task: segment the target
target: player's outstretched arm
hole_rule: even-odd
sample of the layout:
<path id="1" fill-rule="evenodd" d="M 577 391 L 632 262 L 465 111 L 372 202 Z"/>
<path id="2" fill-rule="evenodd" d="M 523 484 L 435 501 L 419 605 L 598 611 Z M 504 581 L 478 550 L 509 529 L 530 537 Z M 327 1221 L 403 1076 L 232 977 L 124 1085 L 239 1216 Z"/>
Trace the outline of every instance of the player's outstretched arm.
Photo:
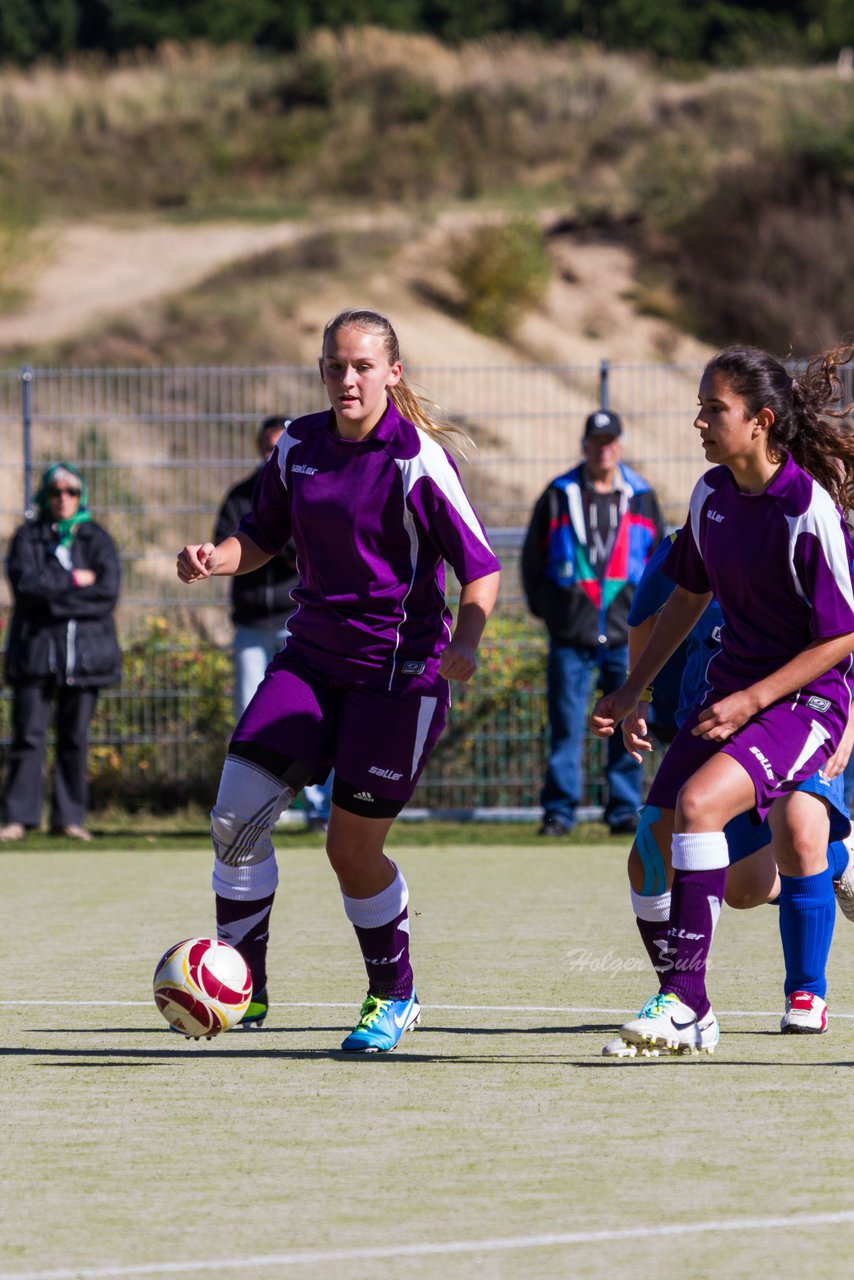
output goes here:
<path id="1" fill-rule="evenodd" d="M 440 658 L 439 672 L 444 678 L 465 681 L 469 680 L 477 668 L 477 650 L 485 625 L 497 599 L 500 577 L 501 573 L 497 571 L 462 586 L 456 623 L 451 640 Z"/>
<path id="2" fill-rule="evenodd" d="M 183 582 L 191 584 L 212 576 L 229 576 L 251 572 L 269 561 L 273 557 L 261 549 L 253 540 L 244 534 L 239 533 L 229 536 L 216 546 L 210 542 L 199 544 L 188 544 L 179 552 L 176 563 L 178 577 Z"/>

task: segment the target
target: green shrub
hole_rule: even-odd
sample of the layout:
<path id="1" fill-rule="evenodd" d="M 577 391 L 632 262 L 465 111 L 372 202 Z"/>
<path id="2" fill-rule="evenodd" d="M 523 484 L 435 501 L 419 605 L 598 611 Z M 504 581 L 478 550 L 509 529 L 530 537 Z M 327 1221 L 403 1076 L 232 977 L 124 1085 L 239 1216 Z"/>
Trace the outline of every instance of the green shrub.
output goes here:
<path id="1" fill-rule="evenodd" d="M 93 807 L 169 809 L 194 801 L 208 806 L 214 798 L 228 737 L 233 726 L 232 700 L 233 673 L 230 652 L 206 644 L 188 629 L 176 628 L 163 617 L 151 617 L 138 635 L 123 645 L 123 678 L 121 686 L 102 694 L 93 724 L 89 764 Z"/>
<path id="2" fill-rule="evenodd" d="M 525 314 L 542 300 L 552 275 L 552 265 L 539 227 L 528 219 L 518 219 L 505 224 L 483 227 L 457 241 L 451 256 L 450 269 L 461 290 L 460 315 L 476 330 L 489 336 L 511 337 Z"/>
<path id="3" fill-rule="evenodd" d="M 676 232 L 673 277 L 696 333 L 712 342 L 749 341 L 784 355 L 807 356 L 841 339 L 852 328 L 850 306 L 844 284 L 854 269 L 854 173 L 850 128 L 829 139 L 818 131 L 815 143 L 764 151 L 745 163 L 723 166 L 702 205 L 690 211 Z"/>

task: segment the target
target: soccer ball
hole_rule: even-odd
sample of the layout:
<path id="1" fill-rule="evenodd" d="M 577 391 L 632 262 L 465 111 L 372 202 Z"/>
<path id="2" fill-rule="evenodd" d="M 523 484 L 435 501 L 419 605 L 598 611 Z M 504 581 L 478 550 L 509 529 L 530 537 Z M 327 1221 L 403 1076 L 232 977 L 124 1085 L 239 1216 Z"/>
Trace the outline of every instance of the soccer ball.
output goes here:
<path id="1" fill-rule="evenodd" d="M 153 985 L 155 1003 L 167 1022 L 176 1030 L 191 1038 L 210 1038 L 238 1024 L 249 1005 L 252 995 L 252 982 L 248 966 L 237 950 L 227 944 L 211 938 L 191 938 L 171 946 L 160 959 L 155 969 Z"/>

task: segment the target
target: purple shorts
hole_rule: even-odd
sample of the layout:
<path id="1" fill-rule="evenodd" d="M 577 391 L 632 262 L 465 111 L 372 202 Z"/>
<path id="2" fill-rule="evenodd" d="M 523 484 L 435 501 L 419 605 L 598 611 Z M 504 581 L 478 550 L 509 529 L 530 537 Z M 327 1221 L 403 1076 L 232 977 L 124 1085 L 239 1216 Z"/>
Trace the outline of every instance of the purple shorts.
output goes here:
<path id="1" fill-rule="evenodd" d="M 802 703 L 777 702 L 749 721 L 723 744 L 692 735 L 691 731 L 698 722 L 700 711 L 725 696 L 712 691 L 707 694 L 702 704 L 693 708 L 670 745 L 651 786 L 647 803 L 674 810 L 681 786 L 707 761 L 720 752 L 732 757 L 745 769 L 753 782 L 756 798 L 755 807 L 760 819 L 764 819 L 775 801 L 821 769 L 838 745 L 846 723 L 831 706 L 826 714 L 819 714 Z"/>
<path id="2" fill-rule="evenodd" d="M 264 678 L 235 729 L 232 742 L 249 742 L 299 762 L 315 777 L 325 777 L 332 767 L 338 780 L 354 790 L 395 803 L 402 808 L 412 796 L 421 773 L 445 725 L 450 698 L 448 682 L 437 676 L 426 690 L 422 679 L 412 691 L 391 693 L 321 674 L 283 650 L 271 662 Z"/>

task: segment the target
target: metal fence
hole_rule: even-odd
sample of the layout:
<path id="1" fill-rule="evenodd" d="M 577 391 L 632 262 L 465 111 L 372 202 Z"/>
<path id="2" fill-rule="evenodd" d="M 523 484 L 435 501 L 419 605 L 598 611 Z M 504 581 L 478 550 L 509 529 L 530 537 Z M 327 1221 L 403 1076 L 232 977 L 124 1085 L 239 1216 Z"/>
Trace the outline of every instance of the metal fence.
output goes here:
<path id="1" fill-rule="evenodd" d="M 255 466 L 254 441 L 259 421 L 272 412 L 294 416 L 325 407 L 324 391 L 313 368 L 266 368 L 28 369 L 0 372 L 0 544 L 4 551 L 44 466 L 61 459 L 73 460 L 86 474 L 93 514 L 114 535 L 123 564 L 123 589 L 118 618 L 125 656 L 125 682 L 102 696 L 93 726 L 91 764 L 95 803 L 129 804 L 211 798 L 230 724 L 230 636 L 226 582 L 217 579 L 190 591 L 175 578 L 175 553 L 185 542 L 208 538 L 223 491 Z M 433 810 L 526 809 L 536 806 L 546 756 L 545 639 L 541 627 L 526 616 L 519 580 L 518 550 L 534 502 L 549 480 L 579 459 L 582 421 L 594 407 L 611 406 L 624 417 L 626 459 L 656 485 L 668 520 L 681 521 L 688 494 L 704 463 L 692 429 L 699 367 L 611 365 L 606 360 L 597 366 L 532 366 L 521 363 L 494 368 L 409 368 L 410 380 L 474 438 L 478 451 L 462 468 L 465 483 L 505 565 L 499 608 L 489 627 L 477 681 L 456 694 L 449 730 L 427 769 L 412 805 Z M 602 803 L 600 756 L 592 744 L 588 761 L 586 804 Z M 0 698 L 0 754 L 9 744 L 9 696 Z M 10 600 L 5 580 L 0 597 L 0 628 L 7 624 Z"/>

